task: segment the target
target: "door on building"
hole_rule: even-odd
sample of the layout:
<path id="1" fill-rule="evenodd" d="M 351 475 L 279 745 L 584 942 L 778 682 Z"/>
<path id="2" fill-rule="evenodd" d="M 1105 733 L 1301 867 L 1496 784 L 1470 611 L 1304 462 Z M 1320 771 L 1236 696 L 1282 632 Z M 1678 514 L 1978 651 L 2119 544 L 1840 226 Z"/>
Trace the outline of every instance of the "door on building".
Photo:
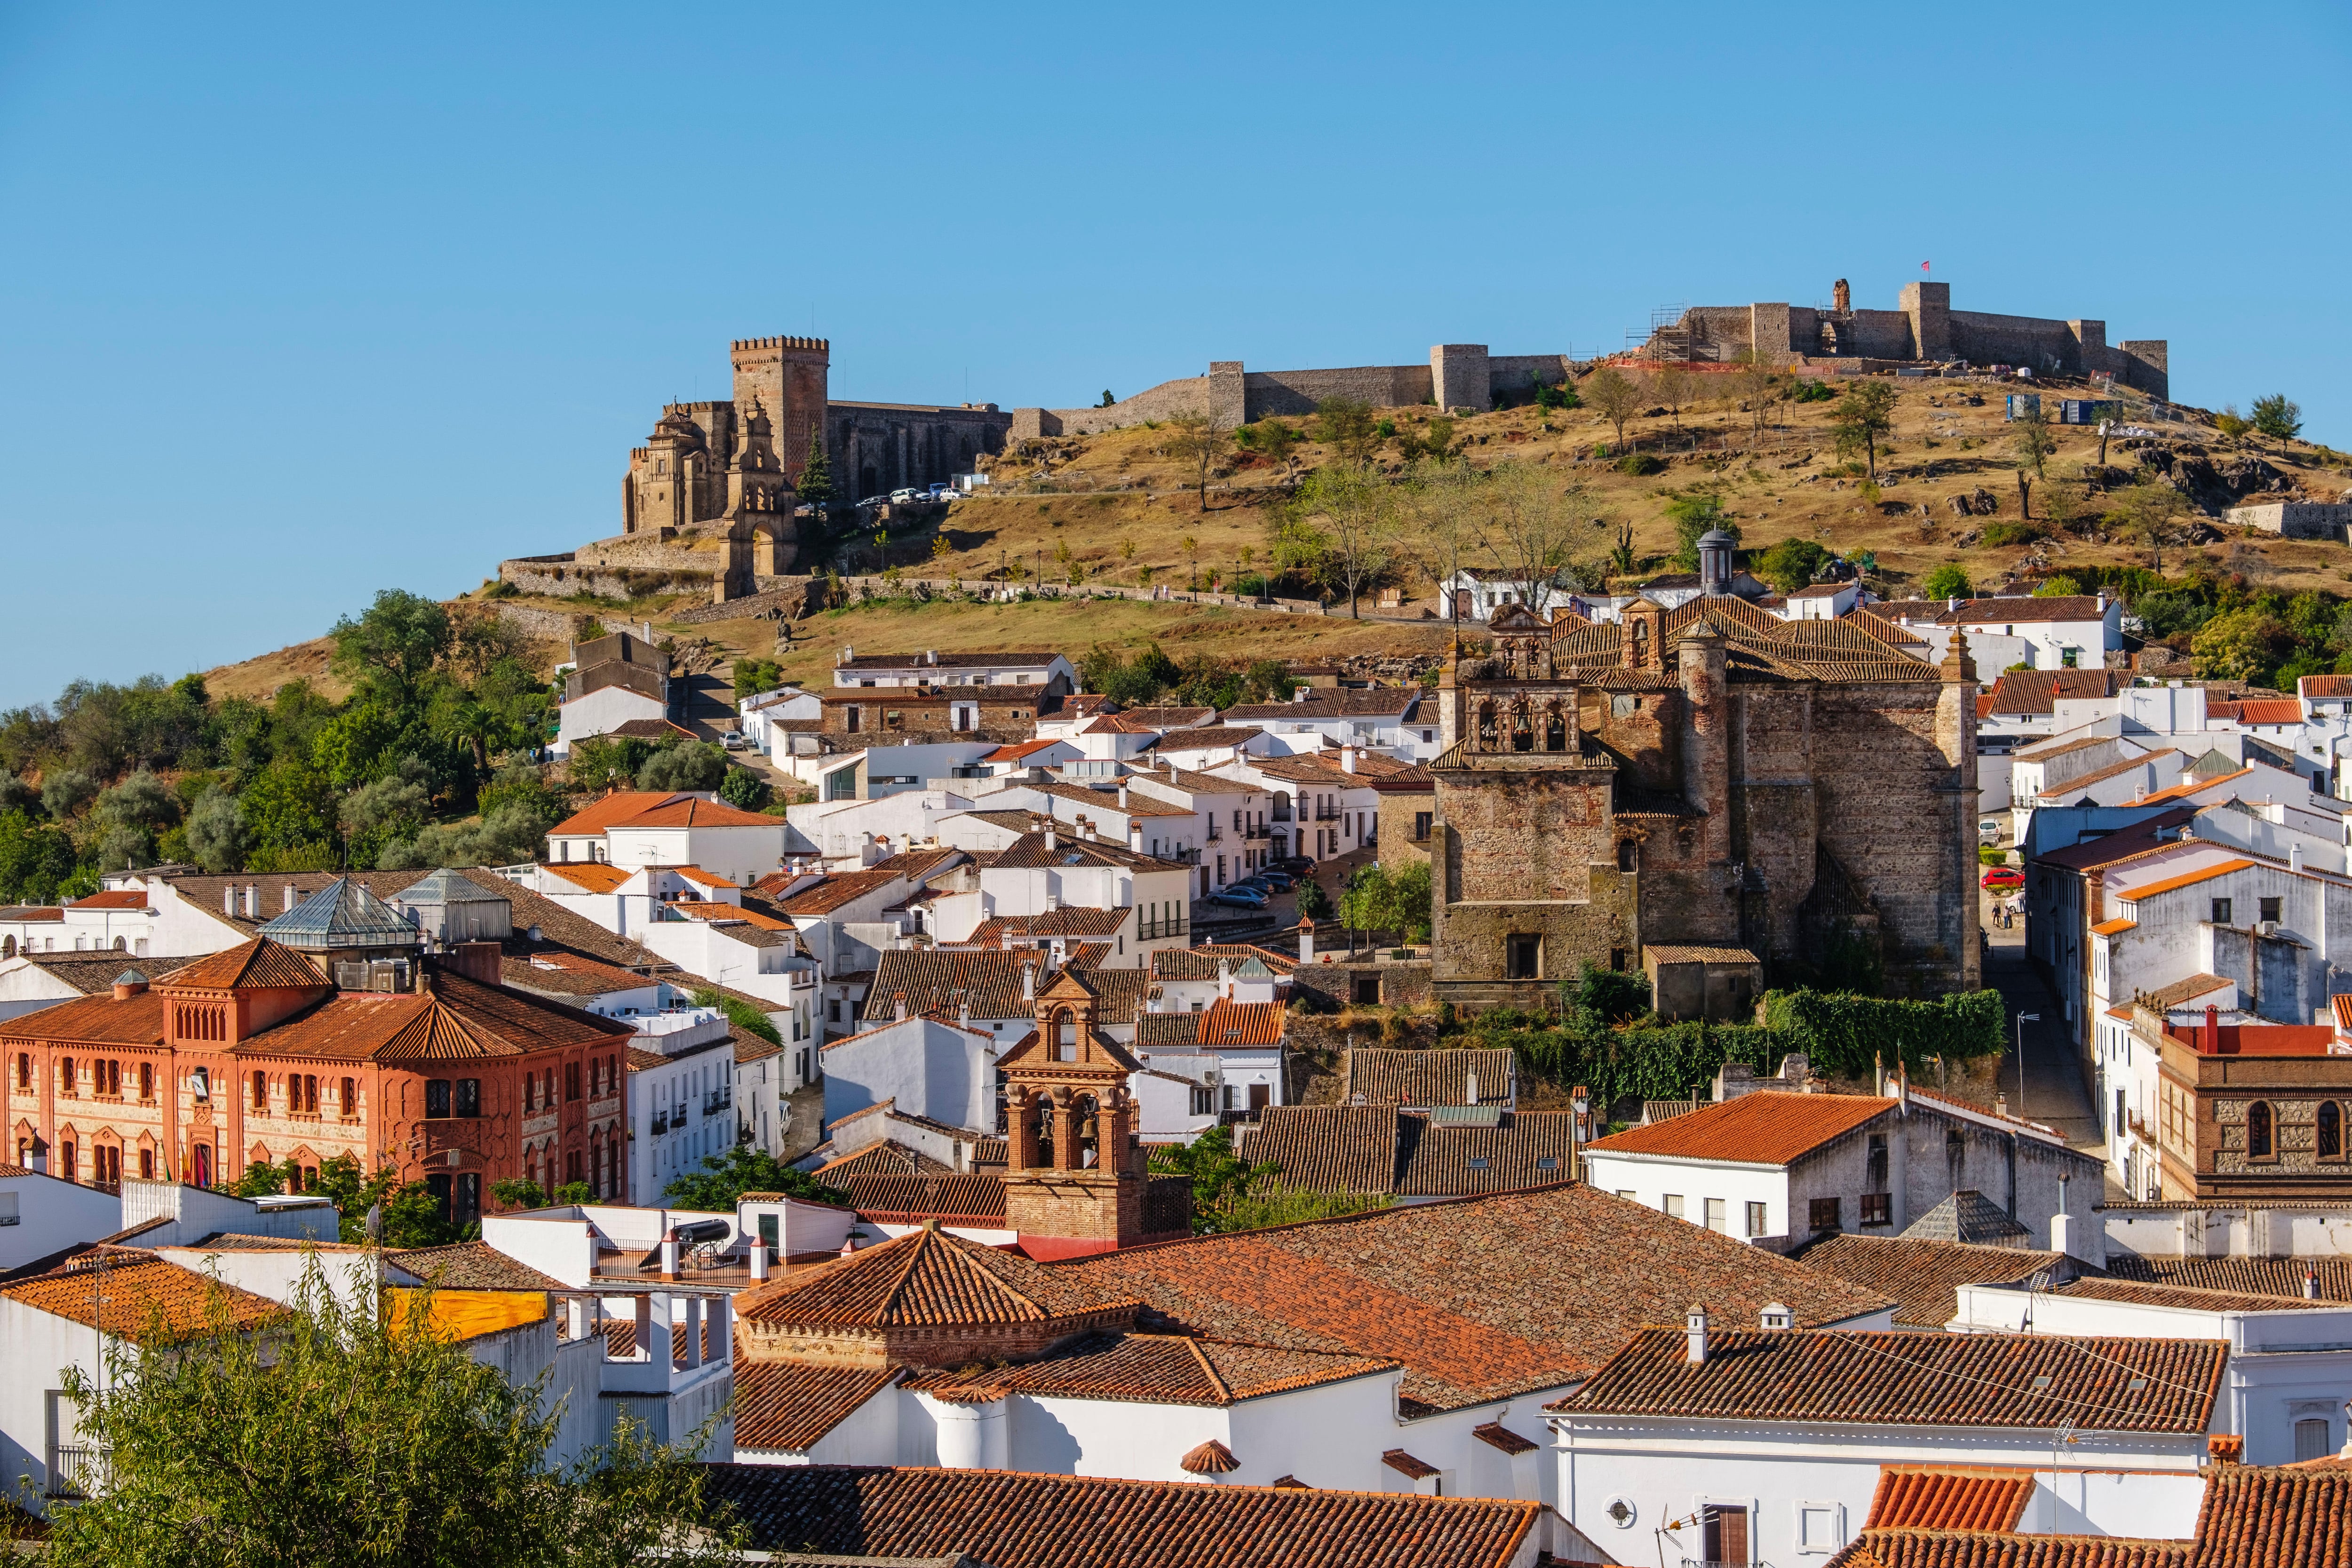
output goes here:
<path id="1" fill-rule="evenodd" d="M 1454 616 L 1457 620 L 1467 621 L 1475 619 L 1472 593 L 1466 589 L 1457 589 L 1454 593 Z"/>
<path id="2" fill-rule="evenodd" d="M 758 1228 L 761 1243 L 769 1252 L 771 1264 L 780 1260 L 780 1216 L 774 1214 L 766 1214 L 759 1216 Z"/>
<path id="3" fill-rule="evenodd" d="M 1249 1109 L 1253 1114 L 1259 1112 L 1269 1106 L 1271 1101 L 1271 1086 L 1261 1081 L 1249 1084 Z"/>
<path id="4" fill-rule="evenodd" d="M 1704 1527 L 1704 1557 L 1708 1563 L 1746 1564 L 1750 1562 L 1748 1510 L 1743 1507 L 1716 1507 L 1710 1508 Z"/>

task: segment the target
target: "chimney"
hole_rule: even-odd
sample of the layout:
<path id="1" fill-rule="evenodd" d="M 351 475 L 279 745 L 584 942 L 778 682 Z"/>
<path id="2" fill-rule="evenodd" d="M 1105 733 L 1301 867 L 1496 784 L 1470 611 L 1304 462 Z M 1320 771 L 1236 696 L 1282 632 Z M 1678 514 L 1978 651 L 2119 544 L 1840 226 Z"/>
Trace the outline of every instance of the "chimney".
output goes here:
<path id="1" fill-rule="evenodd" d="M 247 884 L 243 891 L 244 911 L 246 919 L 256 920 L 259 919 L 259 892 L 257 884 Z"/>
<path id="2" fill-rule="evenodd" d="M 500 984 L 500 944 L 493 940 L 452 943 L 445 952 L 432 955 L 434 966 L 444 972 L 460 974 L 485 985 Z"/>
<path id="3" fill-rule="evenodd" d="M 2203 1045 L 2208 1053 L 2218 1053 L 2219 1044 L 2218 1026 L 2218 1005 L 2209 1004 L 2206 1009 L 2206 1019 Z"/>
<path id="4" fill-rule="evenodd" d="M 1050 913 L 1057 911 L 1062 906 L 1061 895 L 1055 892 L 1049 892 L 1045 895 L 1045 912 Z"/>
<path id="5" fill-rule="evenodd" d="M 287 883 L 282 887 L 283 911 L 290 912 L 297 906 L 298 897 L 296 884 Z"/>
<path id="6" fill-rule="evenodd" d="M 903 1023 L 907 1017 L 906 999 L 903 991 L 894 993 L 894 1021 Z"/>
<path id="7" fill-rule="evenodd" d="M 2303 869 L 2303 850 L 2300 842 L 2290 845 L 2290 871 L 2299 874 Z"/>
<path id="8" fill-rule="evenodd" d="M 1479 1085 L 1477 1075 L 1475 1071 L 1465 1072 L 1465 1105 L 1475 1106 L 1480 1102 Z"/>
<path id="9" fill-rule="evenodd" d="M 768 1247 L 756 1234 L 747 1237 L 751 1249 L 751 1278 L 754 1283 L 764 1282 L 768 1277 Z"/>
<path id="10" fill-rule="evenodd" d="M 2237 1465 L 2242 1462 L 2244 1440 L 2243 1436 L 2215 1434 L 2208 1437 L 2208 1452 L 2210 1464 L 2216 1467 Z"/>
<path id="11" fill-rule="evenodd" d="M 111 987 L 113 1000 L 118 1002 L 126 1001 L 136 995 L 145 993 L 149 987 L 144 978 L 134 981 L 127 979 L 118 980 Z M 137 971 L 125 971 L 126 975 L 137 973 Z"/>
<path id="12" fill-rule="evenodd" d="M 1765 1303 L 1760 1311 L 1759 1326 L 1765 1331 L 1779 1331 L 1790 1330 L 1793 1326 L 1793 1312 L 1785 1303 L 1775 1300 Z"/>
<path id="13" fill-rule="evenodd" d="M 839 663 L 845 667 L 854 662 L 854 646 L 845 645 L 841 650 Z"/>
<path id="14" fill-rule="evenodd" d="M 2319 1299 L 2319 1293 L 2315 1271 L 2307 1268 L 2303 1282 L 2303 1294 L 2305 1299 L 2315 1300 Z"/>
<path id="15" fill-rule="evenodd" d="M 237 913 L 236 888 L 233 884 L 223 888 L 223 912 L 226 917 L 235 918 Z M 2347 815 L 2347 839 L 2348 844 L 2352 844 L 2352 815 Z"/>
<path id="16" fill-rule="evenodd" d="M 1343 773 L 1353 775 L 1357 771 L 1357 748 L 1351 744 L 1341 746 L 1340 752 L 1340 761 Z"/>
<path id="17" fill-rule="evenodd" d="M 1021 963 L 1023 997 L 1024 1002 L 1034 1003 L 1036 996 L 1036 973 L 1034 963 L 1025 961 Z"/>
<path id="18" fill-rule="evenodd" d="M 1117 796 L 1119 808 L 1124 811 L 1129 806 L 1129 786 L 1123 776 L 1118 784 Z"/>
<path id="19" fill-rule="evenodd" d="M 1055 829 L 1049 822 L 1045 830 L 1045 848 L 1050 855 L 1058 849 L 1058 837 Z"/>
<path id="20" fill-rule="evenodd" d="M 1948 598 L 1948 611 L 1957 611 L 1960 606 L 1961 601 L 1958 596 Z"/>
<path id="21" fill-rule="evenodd" d="M 1315 955 L 1315 926 L 1311 918 L 1303 918 L 1297 928 L 1299 960 L 1300 964 L 1312 964 Z"/>
<path id="22" fill-rule="evenodd" d="M 1686 1310 L 1686 1364 L 1692 1366 L 1703 1365 L 1708 1360 L 1708 1314 L 1704 1305 L 1695 1303 Z"/>
<path id="23" fill-rule="evenodd" d="M 936 666 L 940 663 L 938 651 L 934 649 L 926 649 L 925 658 L 925 663 L 931 666 Z"/>
<path id="24" fill-rule="evenodd" d="M 1143 842 L 1143 827 L 1139 819 L 1131 818 L 1129 825 L 1128 837 L 1129 850 L 1141 854 Z"/>

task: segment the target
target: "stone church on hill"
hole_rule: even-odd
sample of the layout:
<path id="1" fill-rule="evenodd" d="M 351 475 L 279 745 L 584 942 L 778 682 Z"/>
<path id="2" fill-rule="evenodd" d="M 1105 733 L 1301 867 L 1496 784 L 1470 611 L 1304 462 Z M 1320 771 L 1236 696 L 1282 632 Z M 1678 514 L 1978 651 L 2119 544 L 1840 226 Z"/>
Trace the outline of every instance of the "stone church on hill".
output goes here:
<path id="1" fill-rule="evenodd" d="M 1887 994 L 1927 996 L 1980 985 L 1975 858 L 1975 672 L 1959 645 L 1938 668 L 1903 651 L 1901 630 L 1869 617 L 1785 622 L 1730 594 L 1732 540 L 1717 531 L 1702 542 L 1702 595 L 1671 610 L 1638 598 L 1613 625 L 1564 616 L 1548 624 L 1519 605 L 1496 616 L 1486 652 L 1458 652 L 1438 689 L 1444 752 L 1428 764 L 1436 780 L 1433 902 L 1433 977 L 1437 995 L 1470 1006 L 1539 1005 L 1586 963 L 1623 971 L 1702 955 L 1783 984 L 1829 968 L 1877 968 Z"/>

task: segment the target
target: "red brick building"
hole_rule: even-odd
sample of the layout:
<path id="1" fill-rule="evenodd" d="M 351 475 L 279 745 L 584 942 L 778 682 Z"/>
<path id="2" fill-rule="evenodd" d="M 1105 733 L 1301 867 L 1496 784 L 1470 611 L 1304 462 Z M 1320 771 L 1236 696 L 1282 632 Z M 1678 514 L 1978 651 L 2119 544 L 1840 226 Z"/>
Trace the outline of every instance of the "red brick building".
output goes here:
<path id="1" fill-rule="evenodd" d="M 309 1178 L 323 1162 L 349 1153 L 369 1173 L 390 1167 L 404 1181 L 426 1181 L 459 1223 L 478 1216 L 495 1181 L 526 1176 L 547 1187 L 576 1180 L 617 1195 L 622 1175 L 624 1064 L 630 1026 L 499 984 L 498 944 L 475 942 L 425 954 L 415 931 L 356 883 L 340 879 L 278 921 L 308 952 L 266 934 L 152 981 L 132 969 L 108 993 L 25 1015 L 0 1025 L 10 1142 L 16 1162 L 75 1181 L 111 1184 L 128 1173 L 207 1186 L 232 1180 L 249 1163 L 293 1162 Z"/>

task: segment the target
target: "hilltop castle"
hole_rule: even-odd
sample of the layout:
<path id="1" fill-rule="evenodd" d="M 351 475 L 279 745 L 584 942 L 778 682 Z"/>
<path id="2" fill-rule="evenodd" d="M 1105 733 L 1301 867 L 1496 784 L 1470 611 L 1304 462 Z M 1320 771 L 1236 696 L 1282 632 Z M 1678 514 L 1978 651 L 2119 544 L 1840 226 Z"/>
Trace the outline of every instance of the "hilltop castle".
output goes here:
<path id="1" fill-rule="evenodd" d="M 622 481 L 620 533 L 568 552 L 502 562 L 499 577 L 526 591 L 563 595 L 583 592 L 623 597 L 667 587 L 708 585 L 715 600 L 741 596 L 793 569 L 801 552 L 801 527 L 819 525 L 795 517 L 798 487 L 815 439 L 822 439 L 837 500 L 859 500 L 970 472 L 980 454 L 1001 450 L 1011 419 L 991 404 L 943 405 L 834 402 L 828 397 L 829 342 L 823 339 L 775 335 L 730 342 L 731 398 L 666 405 L 645 444 L 631 450 Z"/>

